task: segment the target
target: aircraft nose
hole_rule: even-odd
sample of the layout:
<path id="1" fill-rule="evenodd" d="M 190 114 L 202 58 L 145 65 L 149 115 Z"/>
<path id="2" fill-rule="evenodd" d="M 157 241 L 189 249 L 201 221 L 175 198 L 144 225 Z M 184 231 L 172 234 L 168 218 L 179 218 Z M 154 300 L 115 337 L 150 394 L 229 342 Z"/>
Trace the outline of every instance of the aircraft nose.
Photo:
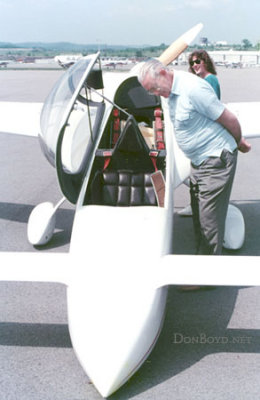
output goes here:
<path id="1" fill-rule="evenodd" d="M 126 273 L 122 268 L 122 262 L 120 266 L 122 273 L 115 276 L 111 270 L 106 273 L 93 264 L 95 278 L 91 277 L 89 272 L 85 277 L 85 282 L 71 283 L 68 288 L 68 310 L 69 330 L 74 350 L 82 367 L 94 385 L 103 397 L 107 397 L 118 389 L 129 379 L 145 360 L 155 344 L 161 329 L 166 300 L 167 290 L 163 289 L 152 289 L 142 288 L 138 283 L 138 275 L 133 281 L 122 278 Z M 132 282 L 137 281 L 137 286 Z"/>

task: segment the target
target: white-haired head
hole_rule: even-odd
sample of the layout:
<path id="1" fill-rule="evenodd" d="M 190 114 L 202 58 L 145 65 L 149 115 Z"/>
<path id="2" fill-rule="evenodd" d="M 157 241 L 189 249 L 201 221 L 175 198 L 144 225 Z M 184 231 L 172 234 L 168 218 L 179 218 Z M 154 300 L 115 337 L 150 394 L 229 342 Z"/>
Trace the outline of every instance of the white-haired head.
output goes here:
<path id="1" fill-rule="evenodd" d="M 154 58 L 151 58 L 142 64 L 138 72 L 138 79 L 141 84 L 144 82 L 146 77 L 148 76 L 152 79 L 157 79 L 160 74 L 160 72 L 162 69 L 166 69 L 164 65 L 158 60 Z"/>
<path id="2" fill-rule="evenodd" d="M 138 70 L 137 75 L 138 80 L 143 87 L 151 94 L 165 97 L 169 97 L 172 85 L 173 77 L 173 72 L 172 68 L 166 66 L 156 59 L 150 59 L 143 63 Z"/>

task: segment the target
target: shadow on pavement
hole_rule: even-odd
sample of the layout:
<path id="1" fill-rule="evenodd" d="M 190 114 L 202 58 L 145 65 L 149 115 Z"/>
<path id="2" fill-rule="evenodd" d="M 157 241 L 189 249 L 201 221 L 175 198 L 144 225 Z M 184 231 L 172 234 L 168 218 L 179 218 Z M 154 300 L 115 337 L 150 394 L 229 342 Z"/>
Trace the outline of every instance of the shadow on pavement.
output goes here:
<path id="1" fill-rule="evenodd" d="M 162 332 L 156 345 L 149 358 L 130 380 L 120 390 L 109 398 L 116 400 L 125 400 L 145 391 L 179 374 L 192 366 L 208 355 L 221 352 L 243 352 L 258 353 L 260 349 L 260 330 L 239 330 L 227 328 L 234 309 L 239 287 L 221 287 L 206 291 L 184 293 L 179 291 L 177 287 L 171 286 L 169 290 L 165 322 Z"/>
<path id="2" fill-rule="evenodd" d="M 223 249 L 223 255 L 240 256 L 256 256 L 260 255 L 260 236 L 259 232 L 260 222 L 260 201 L 256 200 L 245 200 L 242 202 L 230 202 L 240 209 L 244 217 L 245 225 L 245 242 L 241 249 L 233 250 Z M 194 239 L 192 217 L 187 217 L 179 216 L 177 212 L 174 213 L 174 239 L 173 250 L 174 254 L 195 254 Z"/>

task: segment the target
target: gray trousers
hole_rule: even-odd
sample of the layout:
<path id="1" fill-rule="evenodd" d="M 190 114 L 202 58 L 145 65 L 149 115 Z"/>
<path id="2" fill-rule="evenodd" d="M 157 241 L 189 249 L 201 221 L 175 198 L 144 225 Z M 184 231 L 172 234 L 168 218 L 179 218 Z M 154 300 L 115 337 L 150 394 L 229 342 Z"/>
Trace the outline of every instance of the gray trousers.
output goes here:
<path id="1" fill-rule="evenodd" d="M 193 222 L 195 235 L 196 249 L 196 254 L 213 255 L 220 255 L 222 252 L 222 247 L 225 230 L 225 222 L 237 161 L 237 150 L 232 153 L 224 149 L 219 157 L 211 157 L 205 160 L 201 165 L 197 166 L 191 165 L 190 187 L 191 203 L 193 214 Z"/>

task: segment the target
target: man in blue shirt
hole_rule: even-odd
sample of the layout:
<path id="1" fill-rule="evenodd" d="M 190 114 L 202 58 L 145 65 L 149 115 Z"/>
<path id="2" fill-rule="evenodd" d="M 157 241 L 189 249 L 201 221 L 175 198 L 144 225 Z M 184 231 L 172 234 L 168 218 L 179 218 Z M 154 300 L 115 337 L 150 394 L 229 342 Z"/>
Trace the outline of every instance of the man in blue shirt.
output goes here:
<path id="1" fill-rule="evenodd" d="M 224 235 L 225 221 L 237 160 L 237 149 L 245 153 L 249 151 L 252 146 L 242 137 L 240 124 L 235 116 L 220 102 L 211 86 L 206 82 L 187 72 L 174 70 L 161 64 L 158 60 L 152 59 L 143 64 L 139 72 L 138 78 L 143 87 L 149 92 L 169 99 L 170 116 L 173 124 L 177 142 L 181 149 L 191 161 L 190 191 L 196 242 L 196 254 L 212 254 L 217 255 L 221 254 Z"/>
<path id="2" fill-rule="evenodd" d="M 200 49 L 194 51 L 190 54 L 188 59 L 189 65 L 189 71 L 200 78 L 205 79 L 213 88 L 219 100 L 221 95 L 220 87 L 214 62 L 209 55 L 204 49 Z M 178 212 L 179 215 L 184 216 L 191 216 L 192 214 L 191 206 L 189 205 Z"/>

